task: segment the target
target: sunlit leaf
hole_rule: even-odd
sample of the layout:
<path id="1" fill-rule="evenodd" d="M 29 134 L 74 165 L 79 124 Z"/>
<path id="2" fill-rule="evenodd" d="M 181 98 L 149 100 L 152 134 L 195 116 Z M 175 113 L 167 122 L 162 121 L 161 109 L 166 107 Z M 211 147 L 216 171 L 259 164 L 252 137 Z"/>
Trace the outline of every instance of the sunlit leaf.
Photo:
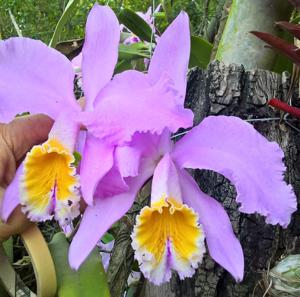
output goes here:
<path id="1" fill-rule="evenodd" d="M 262 32 L 252 31 L 251 33 L 253 34 L 268 44 L 273 48 L 279 51 L 287 56 L 295 63 L 299 65 L 300 65 L 300 49 L 296 46 L 293 44 L 291 44 L 284 40 L 278 37 L 271 34 Z"/>
<path id="2" fill-rule="evenodd" d="M 149 58 L 150 54 L 149 53 L 149 48 L 143 43 L 134 43 L 129 45 L 121 44 L 119 46 L 119 59 L 122 60 L 131 60 L 139 58 Z"/>
<path id="3" fill-rule="evenodd" d="M 102 265 L 100 253 L 96 248 L 77 271 L 71 269 L 68 262 L 68 256 L 69 244 L 64 234 L 62 233 L 56 233 L 49 244 L 49 248 L 54 261 L 57 276 L 58 286 L 57 297 L 109 297 L 110 295 L 103 266 Z"/>
<path id="4" fill-rule="evenodd" d="M 166 15 L 165 12 L 155 12 L 154 15 L 154 17 L 156 21 L 161 20 L 162 20 L 166 19 Z"/>
<path id="5" fill-rule="evenodd" d="M 119 21 L 128 28 L 128 29 L 142 40 L 146 41 L 151 42 L 152 29 L 151 28 L 145 20 L 144 20 L 137 14 L 133 11 L 129 9 L 122 9 L 118 17 Z M 154 43 L 154 36 L 152 36 L 152 40 Z"/>
<path id="6" fill-rule="evenodd" d="M 205 69 L 210 61 L 211 52 L 213 47 L 211 43 L 210 43 L 206 40 L 200 37 L 196 36 L 192 36 L 191 39 L 191 50 L 189 64 L 189 68 L 197 66 L 202 68 Z"/>
<path id="7" fill-rule="evenodd" d="M 63 29 L 63 28 L 65 25 L 73 15 L 76 6 L 79 2 L 79 0 L 69 0 L 69 1 L 66 6 L 64 11 L 57 24 L 54 32 L 49 44 L 50 47 L 55 47 L 59 40 L 59 38 Z"/>

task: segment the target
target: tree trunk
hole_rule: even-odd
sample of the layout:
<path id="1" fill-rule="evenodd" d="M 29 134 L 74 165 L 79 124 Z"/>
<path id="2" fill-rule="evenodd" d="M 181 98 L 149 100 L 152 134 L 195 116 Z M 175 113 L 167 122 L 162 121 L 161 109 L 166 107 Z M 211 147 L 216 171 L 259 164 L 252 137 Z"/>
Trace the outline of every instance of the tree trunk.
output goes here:
<path id="1" fill-rule="evenodd" d="M 234 281 L 230 274 L 213 261 L 207 254 L 193 278 L 180 281 L 177 276 L 173 275 L 171 282 L 158 288 L 146 281 L 144 287 L 139 296 L 154 297 L 215 297 L 229 297 L 263 296 L 268 284 L 267 272 L 282 256 L 291 254 L 300 253 L 300 210 L 294 213 L 292 221 L 287 229 L 266 224 L 264 218 L 258 215 L 248 215 L 240 213 L 235 199 L 236 193 L 234 187 L 222 176 L 213 172 L 201 170 L 195 170 L 194 175 L 201 189 L 221 202 L 229 214 L 234 229 L 242 245 L 245 257 L 245 276 L 243 281 L 238 284 Z M 283 98 L 287 92 L 289 80 L 286 75 L 281 76 L 264 70 L 246 71 L 242 66 L 232 65 L 226 66 L 219 62 L 212 62 L 206 70 L 192 70 L 189 78 L 186 105 L 195 112 L 195 124 L 199 123 L 205 117 L 209 115 L 234 115 L 246 120 L 251 120 L 257 130 L 270 140 L 278 142 L 284 151 L 287 169 L 286 174 L 286 181 L 292 184 L 298 198 L 300 190 L 300 132 L 296 130 L 299 122 L 292 119 L 281 123 L 271 118 L 278 118 L 279 114 L 266 105 L 267 100 L 275 96 Z M 290 127 L 291 123 L 296 128 Z"/>

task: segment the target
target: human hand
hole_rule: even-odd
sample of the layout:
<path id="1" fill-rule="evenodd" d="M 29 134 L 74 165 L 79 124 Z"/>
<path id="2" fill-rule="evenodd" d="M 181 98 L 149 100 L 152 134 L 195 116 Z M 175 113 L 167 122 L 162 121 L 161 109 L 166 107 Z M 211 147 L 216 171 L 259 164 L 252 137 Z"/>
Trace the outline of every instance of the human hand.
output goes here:
<path id="1" fill-rule="evenodd" d="M 47 116 L 39 114 L 31 116 L 25 116 L 17 118 L 8 124 L 0 124 L 0 205 L 4 189 L 12 180 L 15 174 L 17 167 L 22 160 L 26 152 L 30 150 L 32 146 L 44 142 L 47 138 L 50 130 L 53 124 L 53 120 Z M 6 224 L 2 224 L 0 220 L 0 242 L 6 239 L 11 235 L 20 233 L 26 229 L 31 223 L 21 211 L 21 206 L 18 206 L 14 211 Z"/>

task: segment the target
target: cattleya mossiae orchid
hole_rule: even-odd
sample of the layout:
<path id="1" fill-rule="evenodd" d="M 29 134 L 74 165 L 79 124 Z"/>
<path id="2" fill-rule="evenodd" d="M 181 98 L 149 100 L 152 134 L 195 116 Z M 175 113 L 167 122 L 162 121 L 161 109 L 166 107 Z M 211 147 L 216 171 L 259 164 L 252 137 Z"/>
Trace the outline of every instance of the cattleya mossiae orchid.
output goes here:
<path id="1" fill-rule="evenodd" d="M 286 227 L 290 221 L 291 215 L 296 209 L 296 198 L 291 187 L 282 180 L 285 167 L 282 161 L 283 153 L 277 143 L 270 142 L 261 135 L 249 124 L 236 117 L 212 116 L 205 119 L 174 145 L 170 139 L 171 133 L 167 128 L 161 133 L 137 132 L 125 145 L 117 147 L 116 154 L 125 156 L 117 165 L 128 187 L 127 191 L 105 196 L 101 191 L 95 191 L 95 203 L 86 209 L 79 228 L 70 246 L 69 257 L 70 266 L 77 269 L 110 226 L 124 215 L 134 201 L 136 194 L 147 180 L 153 175 L 150 205 L 143 208 L 136 221 L 132 235 L 132 245 L 141 270 L 146 277 L 155 284 L 160 284 L 170 279 L 172 270 L 177 271 L 181 279 L 192 276 L 202 259 L 205 249 L 205 238 L 208 250 L 213 259 L 229 271 L 238 282 L 243 279 L 244 263 L 242 248 L 234 233 L 228 216 L 220 203 L 200 190 L 197 184 L 186 169 L 208 169 L 221 173 L 235 185 L 237 192 L 237 201 L 241 204 L 240 211 L 246 213 L 258 213 L 266 216 L 267 223 L 278 224 Z M 173 88 L 181 94 L 185 94 L 187 68 L 189 56 L 189 25 L 187 15 L 181 14 L 168 28 L 161 37 L 153 55 L 148 73 L 158 78 L 164 71 L 174 83 Z M 100 183 L 107 193 L 114 192 L 113 168 Z M 183 105 L 183 95 L 179 102 Z"/>
<path id="2" fill-rule="evenodd" d="M 85 40 L 82 52 L 82 69 L 83 87 L 86 103 L 84 111 L 78 106 L 73 93 L 74 71 L 71 63 L 62 54 L 38 41 L 27 38 L 14 38 L 0 42 L 0 98 L 1 102 L 0 113 L 0 121 L 5 122 L 12 120 L 15 115 L 24 111 L 47 114 L 55 120 L 48 139 L 45 143 L 33 147 L 17 170 L 16 176 L 5 192 L 2 207 L 2 218 L 6 221 L 13 210 L 19 203 L 23 204 L 23 209 L 33 221 L 43 221 L 54 216 L 62 226 L 68 225 L 79 213 L 79 202 L 81 193 L 87 204 L 93 204 L 93 196 L 99 182 L 114 165 L 122 163 L 127 154 L 123 149 L 117 150 L 118 146 L 130 140 L 135 131 L 148 131 L 159 134 L 166 127 L 174 132 L 181 127 L 189 127 L 192 122 L 192 112 L 183 108 L 177 101 L 183 95 L 173 90 L 172 80 L 165 74 L 154 77 L 135 71 L 127 71 L 117 75 L 111 80 L 117 58 L 120 34 L 118 21 L 112 10 L 108 7 L 95 4 L 87 19 Z M 114 192 L 123 191 L 128 187 L 122 178 L 127 175 L 115 166 L 114 176 L 118 177 L 116 184 L 120 186 Z M 73 152 L 76 147 L 82 154 L 80 169 L 80 179 L 74 164 Z M 88 131 L 79 131 L 82 125 L 86 127 Z M 161 65 L 152 65 L 157 68 Z"/>
<path id="3" fill-rule="evenodd" d="M 286 228 L 297 204 L 292 188 L 283 181 L 283 174 L 285 167 L 282 161 L 283 153 L 277 143 L 268 141 L 249 124 L 236 117 L 210 116 L 190 131 L 174 145 L 170 139 L 170 134 L 167 130 L 161 137 L 147 133 L 135 135 L 128 149 L 139 151 L 140 164 L 138 176 L 130 179 L 131 191 L 111 198 L 103 199 L 93 207 L 88 207 L 83 217 L 79 230 L 71 244 L 70 257 L 71 264 L 81 262 L 91 249 L 90 242 L 102 235 L 115 220 L 125 214 L 139 189 L 149 175 L 153 175 L 150 206 L 144 207 L 137 219 L 132 235 L 132 245 L 144 276 L 154 283 L 159 284 L 170 279 L 172 270 L 177 271 L 181 279 L 192 276 L 200 262 L 205 251 L 204 239 L 206 239 L 208 250 L 212 258 L 230 272 L 237 281 L 241 281 L 243 277 L 244 263 L 242 248 L 232 229 L 229 218 L 221 204 L 213 198 L 202 192 L 192 177 L 185 168 L 194 169 L 198 168 L 212 170 L 221 173 L 235 185 L 237 192 L 237 201 L 241 204 L 240 211 L 246 213 L 258 213 L 266 216 L 267 223 L 280 225 Z M 79 248 L 82 252 L 84 246 L 88 249 L 84 251 L 84 256 L 75 259 L 74 255 Z M 88 229 L 92 224 L 96 228 L 90 231 Z M 132 155 L 133 164 L 137 155 Z"/>

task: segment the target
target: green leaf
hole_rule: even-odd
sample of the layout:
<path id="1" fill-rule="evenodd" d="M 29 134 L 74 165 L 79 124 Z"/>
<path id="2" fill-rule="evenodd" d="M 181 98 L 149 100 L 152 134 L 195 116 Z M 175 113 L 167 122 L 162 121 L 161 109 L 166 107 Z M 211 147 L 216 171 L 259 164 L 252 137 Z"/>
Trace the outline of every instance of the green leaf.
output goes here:
<path id="1" fill-rule="evenodd" d="M 75 160 L 74 161 L 72 164 L 74 167 L 77 167 L 79 164 L 82 158 L 81 154 L 79 152 L 75 151 L 74 151 L 73 155 Z"/>
<path id="2" fill-rule="evenodd" d="M 110 242 L 114 240 L 113 234 L 112 236 L 111 234 L 107 232 L 108 233 L 105 233 L 103 237 L 102 236 L 101 241 L 105 244 Z"/>
<path id="3" fill-rule="evenodd" d="M 130 286 L 126 293 L 126 297 L 134 297 L 137 291 L 137 286 Z"/>
<path id="4" fill-rule="evenodd" d="M 132 69 L 132 65 L 130 60 L 122 60 L 118 62 L 114 70 L 114 75 L 122 72 L 128 70 Z"/>
<path id="5" fill-rule="evenodd" d="M 128 28 L 128 29 L 142 40 L 149 42 L 151 42 L 152 29 L 151 28 L 145 20 L 144 20 L 137 14 L 133 11 L 129 9 L 122 9 L 118 17 L 119 21 Z M 152 42 L 154 42 L 154 35 L 152 38 Z"/>
<path id="6" fill-rule="evenodd" d="M 76 6 L 79 2 L 79 0 L 69 0 L 69 1 L 66 6 L 64 11 L 57 24 L 54 32 L 49 44 L 49 46 L 55 48 L 55 47 L 59 40 L 59 38 L 63 29 L 63 28 L 65 25 L 73 15 L 73 12 Z"/>
<path id="7" fill-rule="evenodd" d="M 10 262 L 13 263 L 13 239 L 11 236 L 9 239 L 2 243 L 4 250 Z"/>
<path id="8" fill-rule="evenodd" d="M 148 58 L 150 57 L 149 48 L 146 44 L 139 42 L 141 43 L 136 43 L 128 45 L 122 44 L 119 45 L 119 59 L 122 60 L 131 60 L 139 58 Z"/>
<path id="9" fill-rule="evenodd" d="M 69 244 L 64 234 L 62 233 L 56 233 L 49 244 L 49 248 L 54 261 L 57 276 L 58 286 L 57 297 L 109 297 L 110 295 L 103 266 L 102 265 L 100 253 L 97 249 L 94 249 L 88 258 L 81 266 L 78 271 L 75 271 L 70 268 L 68 261 L 68 256 Z"/>
<path id="10" fill-rule="evenodd" d="M 190 55 L 189 68 L 191 68 L 197 66 L 202 68 L 205 69 L 210 61 L 211 52 L 213 47 L 213 45 L 206 40 L 200 37 L 196 36 L 192 36 L 191 39 L 191 51 Z"/>

